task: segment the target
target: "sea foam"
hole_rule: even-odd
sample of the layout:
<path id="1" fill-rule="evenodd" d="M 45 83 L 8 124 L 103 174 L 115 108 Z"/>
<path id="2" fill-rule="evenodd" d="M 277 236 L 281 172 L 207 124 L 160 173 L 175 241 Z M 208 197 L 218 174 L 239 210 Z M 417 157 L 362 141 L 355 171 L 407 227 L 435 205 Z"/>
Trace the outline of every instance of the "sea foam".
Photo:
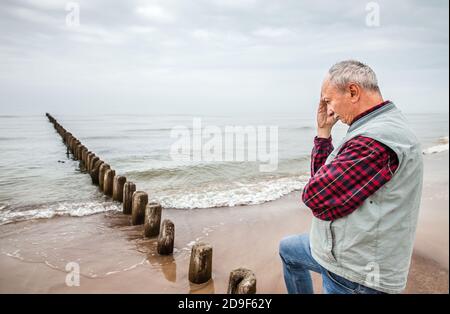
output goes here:
<path id="1" fill-rule="evenodd" d="M 40 205 L 30 209 L 20 209 L 22 208 L 7 209 L 0 212 L 0 225 L 26 220 L 52 218 L 58 216 L 66 216 L 79 217 L 86 216 L 103 212 L 114 211 L 120 211 L 121 209 L 120 204 L 112 202 L 82 202 L 76 203 L 61 202 L 57 203 Z"/>
<path id="2" fill-rule="evenodd" d="M 439 139 L 439 144 L 428 148 L 424 150 L 423 149 L 423 154 L 427 155 L 432 154 L 434 154 L 444 152 L 449 150 L 449 137 L 447 136 Z"/>
<path id="3" fill-rule="evenodd" d="M 217 189 L 219 187 L 211 186 L 197 190 L 194 189 L 185 193 L 174 193 L 158 195 L 156 201 L 158 201 L 166 208 L 190 209 L 199 208 L 222 207 L 230 207 L 244 205 L 251 205 L 260 204 L 278 199 L 296 190 L 300 190 L 304 187 L 308 180 L 308 176 L 299 176 L 297 177 L 288 177 L 250 183 L 243 183 L 235 182 L 234 187 L 226 189 Z"/>

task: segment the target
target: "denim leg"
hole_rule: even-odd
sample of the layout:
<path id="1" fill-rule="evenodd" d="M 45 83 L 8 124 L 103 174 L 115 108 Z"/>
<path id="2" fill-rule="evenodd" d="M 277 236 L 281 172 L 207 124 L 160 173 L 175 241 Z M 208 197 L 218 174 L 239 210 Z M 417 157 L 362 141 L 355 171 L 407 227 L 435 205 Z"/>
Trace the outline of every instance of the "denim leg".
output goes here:
<path id="1" fill-rule="evenodd" d="M 384 294 L 384 292 L 379 291 L 348 280 L 329 271 L 322 267 L 322 272 L 323 292 L 326 294 Z"/>
<path id="2" fill-rule="evenodd" d="M 311 254 L 309 238 L 309 234 L 302 234 L 300 235 L 294 235 L 283 238 L 280 243 L 279 248 L 279 253 L 282 260 L 285 283 L 289 294 L 313 294 L 313 289 L 310 271 L 321 273 L 321 267 L 313 258 Z"/>
<path id="3" fill-rule="evenodd" d="M 356 294 L 358 289 L 358 284 L 347 280 L 329 271 L 322 267 L 322 285 L 324 294 Z"/>

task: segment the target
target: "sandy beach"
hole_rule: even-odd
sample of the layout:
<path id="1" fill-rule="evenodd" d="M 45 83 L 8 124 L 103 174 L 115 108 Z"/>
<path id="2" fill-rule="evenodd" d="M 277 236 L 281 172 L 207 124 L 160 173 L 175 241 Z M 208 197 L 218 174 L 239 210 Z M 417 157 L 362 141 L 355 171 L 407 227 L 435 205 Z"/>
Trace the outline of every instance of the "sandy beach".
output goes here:
<path id="1" fill-rule="evenodd" d="M 300 202 L 300 192 L 296 191 L 278 200 L 259 205 L 191 210 L 164 209 L 163 218 L 170 218 L 175 224 L 175 254 L 169 258 L 156 255 L 156 239 L 144 239 L 142 226 L 130 226 L 129 217 L 117 212 L 110 212 L 77 218 L 71 217 L 61 217 L 20 222 L 0 226 L 0 293 L 226 293 L 230 270 L 240 267 L 248 267 L 255 272 L 257 279 L 257 293 L 286 293 L 278 250 L 278 242 L 286 235 L 308 232 L 311 219 L 310 211 Z M 425 156 L 425 178 L 424 191 L 414 251 L 406 293 L 448 293 L 449 238 L 448 167 L 448 152 Z M 213 279 L 205 285 L 193 285 L 187 280 L 190 248 L 195 241 L 205 241 L 213 245 Z M 77 262 L 80 266 L 81 278 L 79 287 L 66 286 L 66 264 L 70 262 Z M 315 290 L 321 292 L 320 277 L 314 273 Z"/>

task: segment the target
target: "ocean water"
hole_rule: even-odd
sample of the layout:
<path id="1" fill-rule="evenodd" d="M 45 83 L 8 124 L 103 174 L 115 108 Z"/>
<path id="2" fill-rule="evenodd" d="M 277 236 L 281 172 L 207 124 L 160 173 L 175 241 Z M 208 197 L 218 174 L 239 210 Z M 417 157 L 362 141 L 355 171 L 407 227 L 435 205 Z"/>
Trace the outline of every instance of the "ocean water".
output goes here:
<path id="1" fill-rule="evenodd" d="M 310 155 L 315 129 L 315 115 L 286 114 L 264 115 L 228 115 L 206 116 L 174 115 L 55 115 L 55 118 L 87 147 L 115 169 L 117 174 L 125 175 L 129 181 L 135 182 L 138 190 L 147 191 L 150 200 L 159 202 L 166 208 L 188 209 L 258 204 L 277 199 L 293 191 L 302 189 L 309 177 Z M 82 172 L 78 161 L 69 156 L 61 139 L 43 114 L 32 116 L 0 116 L 0 224 L 29 219 L 48 218 L 60 215 L 81 216 L 112 210 L 121 210 L 121 205 L 104 196 L 91 182 L 90 176 Z M 170 136 L 174 127 L 193 128 L 193 118 L 201 118 L 202 127 L 214 126 L 225 133 L 225 126 L 278 127 L 277 167 L 274 171 L 261 172 L 261 160 L 219 161 L 186 161 L 173 160 L 170 151 L 177 139 Z M 448 114 L 409 114 L 407 118 L 421 141 L 425 154 L 448 152 Z M 332 132 L 335 142 L 343 137 L 347 127 L 339 123 Z M 249 146 L 234 148 L 245 151 Z"/>

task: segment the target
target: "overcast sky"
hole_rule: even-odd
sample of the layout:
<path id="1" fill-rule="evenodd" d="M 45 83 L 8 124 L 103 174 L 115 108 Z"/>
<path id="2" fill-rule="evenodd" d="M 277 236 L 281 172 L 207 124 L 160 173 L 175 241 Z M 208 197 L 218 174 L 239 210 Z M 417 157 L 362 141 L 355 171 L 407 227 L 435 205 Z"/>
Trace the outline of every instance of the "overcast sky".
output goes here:
<path id="1" fill-rule="evenodd" d="M 376 71 L 384 97 L 394 101 L 404 112 L 448 112 L 449 98 L 449 30 L 448 1 L 411 1 L 403 0 L 376 1 L 380 10 L 379 27 L 369 27 L 366 23 L 367 15 L 374 12 L 366 1 L 356 0 L 327 1 L 273 0 L 204 0 L 122 1 L 100 0 L 74 1 L 80 8 L 80 25 L 66 24 L 66 16 L 74 11 L 65 11 L 68 1 L 34 0 L 0 1 L 0 114 L 52 112 L 56 114 L 69 113 L 192 113 L 289 112 L 311 112 L 315 110 L 323 77 L 332 64 L 343 59 L 358 59 L 370 65 Z"/>

